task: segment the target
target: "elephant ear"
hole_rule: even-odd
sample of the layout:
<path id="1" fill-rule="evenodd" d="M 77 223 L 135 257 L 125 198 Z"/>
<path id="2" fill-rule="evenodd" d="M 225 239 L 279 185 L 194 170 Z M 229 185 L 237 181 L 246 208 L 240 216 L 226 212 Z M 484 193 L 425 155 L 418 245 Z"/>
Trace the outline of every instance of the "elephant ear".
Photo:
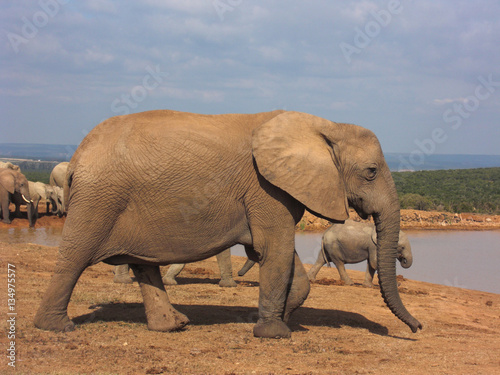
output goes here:
<path id="1" fill-rule="evenodd" d="M 13 194 L 15 191 L 15 183 L 14 178 L 10 172 L 6 171 L 2 171 L 4 172 L 0 174 L 0 185 L 10 193 Z"/>
<path id="2" fill-rule="evenodd" d="M 348 218 L 348 206 L 344 181 L 343 177 L 338 168 L 339 148 L 334 142 L 326 137 L 321 130 L 326 128 L 330 131 L 337 125 L 319 117 L 297 112 L 285 112 L 266 122 L 254 130 L 252 141 L 253 154 L 260 174 L 267 180 L 288 193 L 303 204 L 311 211 L 319 216 L 338 221 L 342 221 Z"/>

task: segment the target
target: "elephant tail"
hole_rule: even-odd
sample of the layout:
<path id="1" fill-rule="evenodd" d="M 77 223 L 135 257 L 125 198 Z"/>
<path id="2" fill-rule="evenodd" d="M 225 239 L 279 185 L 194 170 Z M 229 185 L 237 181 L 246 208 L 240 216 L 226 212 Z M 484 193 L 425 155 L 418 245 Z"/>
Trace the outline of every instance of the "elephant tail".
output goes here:
<path id="1" fill-rule="evenodd" d="M 256 262 L 249 259 L 248 258 L 246 262 L 244 265 L 241 269 L 242 270 L 238 271 L 238 276 L 243 276 L 254 266 Z"/>
<path id="2" fill-rule="evenodd" d="M 325 249 L 324 240 L 322 240 L 321 245 L 321 253 L 323 257 L 325 264 L 326 262 L 327 267 L 331 267 L 331 263 L 330 265 L 331 260 L 328 255 L 327 251 Z"/>

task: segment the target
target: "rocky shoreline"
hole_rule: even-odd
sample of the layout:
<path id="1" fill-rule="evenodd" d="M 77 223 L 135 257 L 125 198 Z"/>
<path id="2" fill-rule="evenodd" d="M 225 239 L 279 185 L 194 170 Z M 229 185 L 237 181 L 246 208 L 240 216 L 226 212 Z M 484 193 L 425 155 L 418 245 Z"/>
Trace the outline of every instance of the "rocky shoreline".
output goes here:
<path id="1" fill-rule="evenodd" d="M 437 211 L 403 210 L 401 212 L 401 229 L 406 230 L 500 230 L 500 215 L 461 213 L 461 214 Z M 307 211 L 296 227 L 296 232 L 323 232 L 330 227 L 332 223 L 324 219 L 317 217 Z M 65 217 L 60 218 L 53 215 L 45 215 L 45 205 L 41 204 L 39 207 L 39 218 L 34 227 L 57 227 L 64 225 Z M 0 228 L 27 227 L 28 225 L 25 216 L 22 218 L 14 218 L 11 224 L 6 224 L 0 221 Z M 354 210 L 350 210 L 350 219 L 357 221 L 364 221 L 358 216 Z M 24 216 L 26 211 L 23 206 L 21 210 Z M 10 208 L 12 212 L 15 208 L 12 204 Z"/>
<path id="2" fill-rule="evenodd" d="M 500 215 L 475 214 L 465 213 L 459 214 L 446 212 L 432 211 L 406 210 L 401 210 L 401 229 L 406 230 L 496 230 L 500 230 Z M 317 217 L 307 211 L 295 229 L 298 231 L 317 232 L 324 231 L 331 226 L 331 222 Z M 350 211 L 350 217 L 356 221 L 363 221 L 354 211 Z"/>

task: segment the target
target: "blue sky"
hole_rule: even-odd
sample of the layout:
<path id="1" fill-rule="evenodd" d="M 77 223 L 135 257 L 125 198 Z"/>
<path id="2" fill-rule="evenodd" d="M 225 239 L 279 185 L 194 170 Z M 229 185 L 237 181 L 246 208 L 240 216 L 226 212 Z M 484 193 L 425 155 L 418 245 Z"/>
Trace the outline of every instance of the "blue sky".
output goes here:
<path id="1" fill-rule="evenodd" d="M 91 0 L 86 1 L 50 0 L 33 1 L 5 0 L 0 3 L 0 59 L 2 66 L 0 73 L 0 142 L 64 144 L 78 144 L 87 132 L 104 119 L 115 115 L 157 109 L 173 109 L 200 113 L 261 112 L 280 108 L 306 112 L 335 121 L 358 124 L 375 131 L 386 152 L 427 153 L 500 154 L 500 3 L 496 1 L 430 1 L 345 1 L 153 0 L 131 1 Z"/>

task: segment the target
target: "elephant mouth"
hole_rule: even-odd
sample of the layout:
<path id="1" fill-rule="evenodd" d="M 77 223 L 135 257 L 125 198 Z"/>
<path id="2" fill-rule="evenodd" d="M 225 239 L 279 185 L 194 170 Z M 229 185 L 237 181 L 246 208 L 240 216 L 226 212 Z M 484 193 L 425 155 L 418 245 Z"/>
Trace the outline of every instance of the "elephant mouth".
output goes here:
<path id="1" fill-rule="evenodd" d="M 362 220 L 367 220 L 369 217 L 371 215 L 364 212 L 359 208 L 358 209 L 357 205 L 351 203 L 350 206 L 350 207 L 354 208 L 354 209 L 358 215 Z"/>
<path id="2" fill-rule="evenodd" d="M 400 256 L 399 255 L 398 260 L 403 268 L 409 268 L 410 266 L 410 264 L 406 258 L 402 256 Z"/>

